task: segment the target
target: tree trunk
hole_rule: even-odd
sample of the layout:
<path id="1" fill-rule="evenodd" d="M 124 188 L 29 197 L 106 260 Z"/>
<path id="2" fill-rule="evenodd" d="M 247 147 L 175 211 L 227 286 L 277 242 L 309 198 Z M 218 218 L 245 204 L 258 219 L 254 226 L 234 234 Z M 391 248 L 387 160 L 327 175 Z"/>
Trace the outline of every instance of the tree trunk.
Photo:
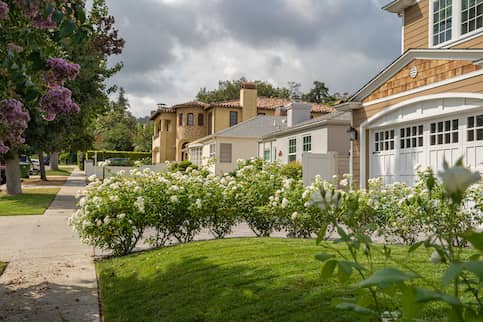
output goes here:
<path id="1" fill-rule="evenodd" d="M 60 170 L 59 169 L 58 165 L 59 159 L 59 152 L 52 152 L 50 155 L 50 169 L 56 171 Z"/>
<path id="2" fill-rule="evenodd" d="M 43 181 L 47 181 L 46 172 L 45 167 L 44 156 L 43 152 L 39 152 L 39 157 L 40 175 L 40 179 Z"/>
<path id="3" fill-rule="evenodd" d="M 20 174 L 20 160 L 18 154 L 14 154 L 13 158 L 6 161 L 6 175 L 7 193 L 10 195 L 17 195 L 22 193 L 21 181 Z"/>

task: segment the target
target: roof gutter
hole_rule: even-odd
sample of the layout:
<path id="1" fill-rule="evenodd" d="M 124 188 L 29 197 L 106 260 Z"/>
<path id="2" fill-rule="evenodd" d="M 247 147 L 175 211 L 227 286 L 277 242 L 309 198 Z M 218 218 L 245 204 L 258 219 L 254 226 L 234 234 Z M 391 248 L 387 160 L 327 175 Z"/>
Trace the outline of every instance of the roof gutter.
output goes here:
<path id="1" fill-rule="evenodd" d="M 415 0 L 395 0 L 382 7 L 383 10 L 393 13 L 399 14 L 403 12 L 407 7 L 414 5 L 419 1 Z"/>
<path id="2" fill-rule="evenodd" d="M 324 119 L 326 120 L 321 120 L 313 123 L 304 125 L 302 126 L 289 128 L 282 131 L 270 134 L 262 137 L 262 140 L 266 140 L 283 136 L 287 134 L 295 133 L 298 132 L 309 129 L 314 128 L 325 125 L 346 125 L 351 124 L 349 120 L 328 119 L 330 120 Z"/>

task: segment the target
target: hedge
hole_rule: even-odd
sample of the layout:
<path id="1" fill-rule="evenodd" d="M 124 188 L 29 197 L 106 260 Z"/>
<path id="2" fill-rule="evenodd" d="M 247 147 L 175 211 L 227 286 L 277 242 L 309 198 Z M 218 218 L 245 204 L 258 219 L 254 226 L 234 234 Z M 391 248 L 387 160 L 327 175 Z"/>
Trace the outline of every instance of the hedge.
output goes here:
<path id="1" fill-rule="evenodd" d="M 149 158 L 153 155 L 149 152 L 142 152 L 122 151 L 95 151 L 91 150 L 86 152 L 86 159 L 92 159 L 95 157 L 95 153 L 97 152 L 97 160 L 99 161 L 103 161 L 110 158 L 129 158 L 129 159 L 134 161 Z"/>

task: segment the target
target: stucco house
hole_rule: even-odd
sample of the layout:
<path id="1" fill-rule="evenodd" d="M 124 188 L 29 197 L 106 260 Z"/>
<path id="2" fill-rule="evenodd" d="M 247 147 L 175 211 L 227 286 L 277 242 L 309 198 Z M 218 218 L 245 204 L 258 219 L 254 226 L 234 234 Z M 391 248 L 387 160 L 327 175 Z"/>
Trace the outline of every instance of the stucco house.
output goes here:
<path id="1" fill-rule="evenodd" d="M 413 184 L 416 175 L 415 166 L 430 166 L 437 171 L 441 168 L 444 159 L 453 164 L 462 155 L 466 165 L 483 172 L 483 1 L 453 0 L 395 0 L 382 8 L 387 11 L 399 15 L 402 20 L 402 55 L 378 74 L 353 95 L 347 102 L 336 107 L 339 111 L 351 111 L 352 140 L 351 145 L 351 172 L 362 188 L 366 187 L 368 178 L 382 177 L 386 183 L 398 181 Z"/>
<path id="2" fill-rule="evenodd" d="M 158 106 L 158 109 L 151 114 L 150 120 L 154 122 L 154 131 L 152 147 L 152 157 L 153 163 L 160 163 L 166 161 L 179 161 L 188 159 L 188 144 L 199 139 L 230 127 L 259 115 L 265 115 L 270 116 L 277 115 L 277 109 L 285 106 L 291 102 L 287 99 L 258 97 L 255 83 L 247 82 L 242 84 L 240 91 L 240 99 L 209 104 L 196 101 L 188 102 L 171 106 Z M 333 111 L 333 108 L 320 104 L 312 104 L 311 116 L 316 117 Z"/>
<path id="3" fill-rule="evenodd" d="M 237 169 L 237 160 L 241 159 L 245 160 L 257 157 L 257 144 L 261 137 L 271 132 L 286 128 L 287 124 L 285 116 L 273 116 L 259 115 L 251 119 L 240 123 L 236 125 L 202 138 L 193 142 L 188 145 L 189 153 L 189 160 L 193 163 L 199 166 L 206 166 L 211 162 L 209 169 L 219 176 Z"/>

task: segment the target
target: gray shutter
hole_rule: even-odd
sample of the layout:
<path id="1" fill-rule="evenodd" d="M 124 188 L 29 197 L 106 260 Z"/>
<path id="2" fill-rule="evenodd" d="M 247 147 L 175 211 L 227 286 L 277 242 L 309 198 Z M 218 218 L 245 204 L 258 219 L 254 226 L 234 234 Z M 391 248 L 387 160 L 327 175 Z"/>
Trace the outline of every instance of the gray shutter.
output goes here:
<path id="1" fill-rule="evenodd" d="M 232 144 L 228 143 L 220 143 L 220 162 L 227 163 L 231 163 L 232 161 Z"/>

